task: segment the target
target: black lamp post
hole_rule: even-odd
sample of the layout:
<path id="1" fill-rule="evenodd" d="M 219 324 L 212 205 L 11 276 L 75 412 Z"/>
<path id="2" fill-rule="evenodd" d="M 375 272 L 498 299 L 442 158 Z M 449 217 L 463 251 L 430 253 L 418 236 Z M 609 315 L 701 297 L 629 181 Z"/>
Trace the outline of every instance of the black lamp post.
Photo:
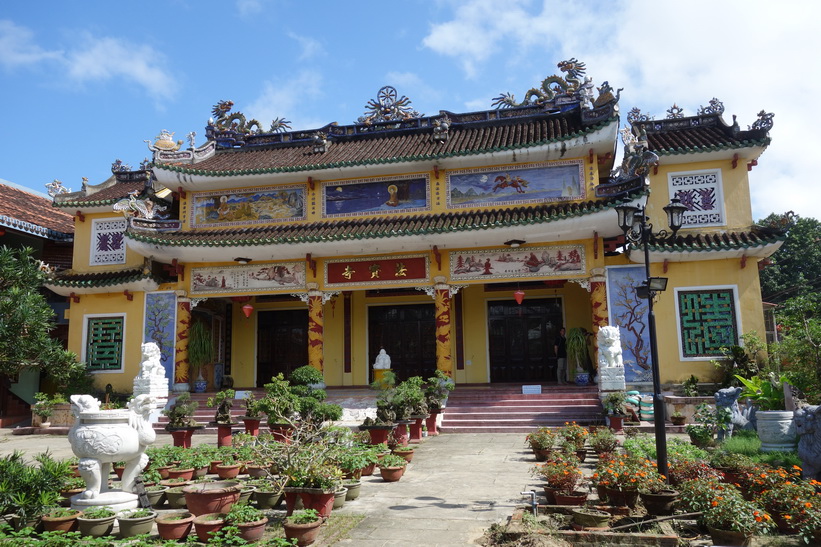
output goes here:
<path id="1" fill-rule="evenodd" d="M 629 205 L 623 205 L 615 207 L 618 217 L 618 223 L 624 234 L 626 243 L 637 243 L 643 245 L 645 266 L 645 281 L 635 289 L 638 298 L 646 298 L 648 303 L 648 325 L 651 355 L 651 369 L 653 382 L 654 418 L 658 469 L 659 473 L 667 477 L 668 471 L 666 435 L 663 398 L 661 394 L 656 326 L 653 305 L 653 299 L 657 293 L 666 290 L 667 278 L 650 276 L 649 242 L 651 235 L 661 238 L 673 238 L 682 225 L 684 212 L 688 210 L 677 198 L 673 198 L 670 204 L 663 208 L 667 215 L 671 234 L 662 229 L 654 235 L 652 231 L 653 227 L 645 213 L 647 204 L 641 207 Z"/>

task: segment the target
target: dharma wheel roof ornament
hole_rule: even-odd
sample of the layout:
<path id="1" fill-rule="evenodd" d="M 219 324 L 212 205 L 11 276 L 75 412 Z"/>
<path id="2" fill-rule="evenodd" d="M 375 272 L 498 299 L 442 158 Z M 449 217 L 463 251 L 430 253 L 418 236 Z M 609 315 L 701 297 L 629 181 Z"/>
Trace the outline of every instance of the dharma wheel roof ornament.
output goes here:
<path id="1" fill-rule="evenodd" d="M 424 114 L 420 113 L 411 107 L 411 100 L 403 95 L 400 97 L 396 89 L 391 86 L 384 86 L 378 91 L 376 99 L 370 99 L 366 105 L 366 112 L 357 119 L 357 123 L 369 125 L 373 123 L 395 121 L 403 121 L 424 116 Z"/>

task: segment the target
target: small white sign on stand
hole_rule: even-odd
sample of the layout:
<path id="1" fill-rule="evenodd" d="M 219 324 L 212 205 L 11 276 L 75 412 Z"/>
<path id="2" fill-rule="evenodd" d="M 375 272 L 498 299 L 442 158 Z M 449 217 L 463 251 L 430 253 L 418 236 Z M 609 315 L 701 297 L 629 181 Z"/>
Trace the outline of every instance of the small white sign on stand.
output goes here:
<path id="1" fill-rule="evenodd" d="M 522 394 L 541 394 L 542 390 L 541 385 L 523 385 L 522 388 Z"/>

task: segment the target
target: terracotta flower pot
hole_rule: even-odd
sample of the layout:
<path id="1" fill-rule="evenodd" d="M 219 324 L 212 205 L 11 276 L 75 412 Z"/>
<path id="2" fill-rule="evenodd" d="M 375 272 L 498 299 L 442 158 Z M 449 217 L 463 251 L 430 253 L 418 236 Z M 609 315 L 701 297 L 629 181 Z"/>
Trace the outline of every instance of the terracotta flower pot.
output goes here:
<path id="1" fill-rule="evenodd" d="M 674 490 L 663 490 L 657 493 L 641 493 L 640 496 L 643 504 L 649 515 L 660 516 L 668 516 L 673 514 L 679 497 L 679 492 Z"/>
<path id="2" fill-rule="evenodd" d="M 743 546 L 747 544 L 749 538 L 742 532 L 718 529 L 708 526 L 708 530 L 712 540 L 715 545 L 728 546 Z"/>
<path id="3" fill-rule="evenodd" d="M 152 531 L 157 513 L 151 510 L 151 514 L 143 517 L 136 517 L 118 516 L 117 520 L 119 528 L 120 537 L 125 538 L 132 537 L 143 534 L 148 534 Z"/>
<path id="4" fill-rule="evenodd" d="M 397 448 L 392 453 L 403 458 L 409 463 L 412 461 L 414 453 L 414 449 L 401 449 Z"/>
<path id="5" fill-rule="evenodd" d="M 208 513 L 197 516 L 194 520 L 194 526 L 196 534 L 199 540 L 206 543 L 210 540 L 212 535 L 222 529 L 225 525 L 225 513 Z"/>
<path id="6" fill-rule="evenodd" d="M 556 505 L 574 505 L 579 506 L 584 505 L 587 499 L 587 492 L 581 491 L 576 491 L 569 493 L 558 491 L 554 493 Z"/>
<path id="7" fill-rule="evenodd" d="M 362 468 L 361 472 L 361 476 L 372 476 L 375 470 L 375 463 L 371 463 Z"/>
<path id="8" fill-rule="evenodd" d="M 233 464 L 229 465 L 217 465 L 217 473 L 220 479 L 226 480 L 235 478 L 239 475 L 242 464 Z"/>
<path id="9" fill-rule="evenodd" d="M 303 547 L 313 544 L 317 539 L 322 521 L 318 520 L 314 522 L 306 524 L 293 524 L 286 522 L 283 523 L 284 532 L 287 539 L 296 539 L 298 547 Z"/>
<path id="10" fill-rule="evenodd" d="M 534 455 L 537 462 L 543 462 L 547 461 L 553 451 L 550 449 L 542 449 L 532 448 Z"/>
<path id="11" fill-rule="evenodd" d="M 406 468 L 404 465 L 400 467 L 380 467 L 380 473 L 382 477 L 385 482 L 395 482 L 400 480 L 404 473 Z"/>
<path id="12" fill-rule="evenodd" d="M 165 492 L 165 498 L 168 504 L 169 508 L 174 509 L 182 509 L 186 508 L 185 494 L 183 491 L 183 487 L 176 487 L 170 488 Z"/>
<path id="13" fill-rule="evenodd" d="M 320 517 L 325 518 L 329 517 L 333 508 L 335 496 L 335 492 L 331 491 L 324 491 L 320 489 L 306 489 L 298 494 L 301 499 L 305 508 L 309 509 L 313 509 L 318 512 Z"/>
<path id="14" fill-rule="evenodd" d="M 639 494 L 638 490 L 627 490 L 623 491 L 617 489 L 607 488 L 606 492 L 608 499 L 608 504 L 619 507 L 625 506 L 632 509 L 636 507 L 637 502 L 639 498 Z"/>
<path id="15" fill-rule="evenodd" d="M 167 479 L 177 479 L 181 478 L 185 480 L 185 481 L 189 481 L 193 479 L 195 470 L 192 468 L 187 468 L 183 469 L 179 468 L 169 468 L 168 473 Z"/>
<path id="16" fill-rule="evenodd" d="M 246 433 L 254 436 L 258 436 L 261 419 L 252 418 L 248 418 L 242 417 Z"/>
<path id="17" fill-rule="evenodd" d="M 178 511 L 157 516 L 155 521 L 160 538 L 164 540 L 178 540 L 186 538 L 191 530 L 195 516 L 189 512 L 180 512 Z"/>
<path id="18" fill-rule="evenodd" d="M 257 504 L 258 508 L 263 509 L 272 509 L 277 507 L 282 503 L 284 496 L 282 493 L 269 491 L 261 491 L 257 488 L 252 495 Z"/>
<path id="19" fill-rule="evenodd" d="M 265 528 L 268 521 L 268 517 L 263 517 L 262 519 L 254 522 L 246 523 L 237 523 L 235 524 L 239 530 L 239 536 L 249 543 L 253 543 L 259 541 L 265 533 Z"/>
<path id="20" fill-rule="evenodd" d="M 241 487 L 238 481 L 216 481 L 211 483 L 200 483 L 187 486 L 183 489 L 185 496 L 187 506 L 190 512 L 196 516 L 211 513 L 226 513 L 230 508 L 239 499 Z"/>
<path id="21" fill-rule="evenodd" d="M 68 516 L 51 516 L 47 514 L 42 516 L 41 519 L 45 531 L 62 531 L 66 532 L 76 530 L 77 526 L 77 517 L 81 515 L 81 511 L 76 511 Z"/>

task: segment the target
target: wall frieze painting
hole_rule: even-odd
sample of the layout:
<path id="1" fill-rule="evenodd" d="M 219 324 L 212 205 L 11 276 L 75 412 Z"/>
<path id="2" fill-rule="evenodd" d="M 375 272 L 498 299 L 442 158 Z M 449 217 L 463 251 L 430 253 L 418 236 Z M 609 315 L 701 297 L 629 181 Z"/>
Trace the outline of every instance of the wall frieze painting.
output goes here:
<path id="1" fill-rule="evenodd" d="M 253 292 L 283 291 L 304 290 L 306 286 L 305 262 L 285 262 L 251 265 L 196 268 L 192 268 L 191 295 L 196 295 L 238 292 L 236 291 Z"/>
<path id="2" fill-rule="evenodd" d="M 265 224 L 279 222 L 291 222 L 305 219 L 305 200 L 306 186 L 301 184 L 284 186 L 270 187 L 238 192 L 198 192 L 193 194 L 191 209 L 191 228 L 218 227 L 254 224 Z"/>
<path id="3" fill-rule="evenodd" d="M 479 206 L 488 206 L 554 202 L 584 199 L 586 195 L 584 171 L 584 163 L 581 159 L 555 162 L 522 164 L 505 168 L 492 168 L 458 169 L 447 172 L 447 186 L 448 208 L 467 208 Z"/>
<path id="4" fill-rule="evenodd" d="M 146 292 L 145 299 L 143 342 L 155 342 L 160 350 L 160 360 L 166 372 L 166 377 L 173 381 L 175 350 L 176 319 L 177 299 L 174 291 Z"/>
<path id="5" fill-rule="evenodd" d="M 472 251 L 455 251 L 450 253 L 450 280 L 486 280 L 500 278 L 542 278 L 548 276 L 565 276 L 586 273 L 585 250 L 583 245 L 533 247 L 514 251 L 509 249 Z"/>
<path id="6" fill-rule="evenodd" d="M 338 182 L 328 182 L 322 184 L 322 216 L 328 218 L 357 216 L 370 214 L 403 213 L 426 211 L 430 210 L 429 176 L 413 175 L 381 177 Z"/>
<path id="7" fill-rule="evenodd" d="M 341 288 L 363 286 L 378 286 L 419 285 L 420 281 L 425 282 L 429 281 L 429 265 L 428 256 L 418 255 L 408 255 L 386 258 L 375 257 L 365 258 L 359 258 L 325 261 L 325 286 L 331 288 Z"/>
<path id="8" fill-rule="evenodd" d="M 646 280 L 645 267 L 641 266 L 619 266 L 606 268 L 607 306 L 609 313 L 609 324 L 619 327 L 622 347 L 626 383 L 652 382 L 650 355 L 648 310 L 647 300 L 636 297 L 635 287 Z"/>

